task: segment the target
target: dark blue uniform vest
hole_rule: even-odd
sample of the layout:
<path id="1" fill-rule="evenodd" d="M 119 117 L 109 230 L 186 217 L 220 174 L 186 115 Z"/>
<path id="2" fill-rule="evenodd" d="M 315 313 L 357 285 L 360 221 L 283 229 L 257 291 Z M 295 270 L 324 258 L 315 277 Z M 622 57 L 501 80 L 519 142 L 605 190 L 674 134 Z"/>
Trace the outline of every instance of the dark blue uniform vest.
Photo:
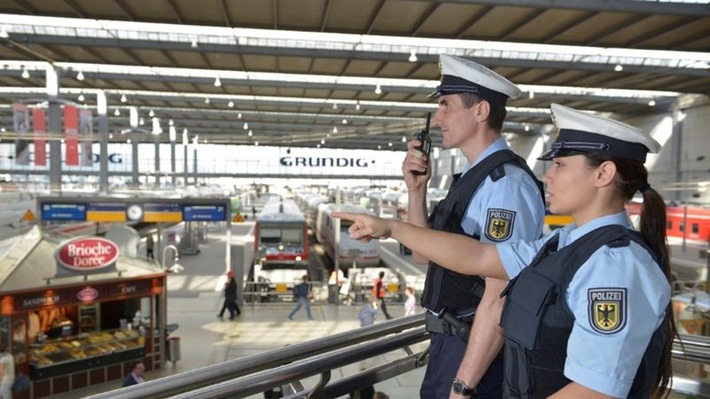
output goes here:
<path id="1" fill-rule="evenodd" d="M 489 175 L 494 182 L 505 176 L 504 163 L 513 163 L 527 172 L 538 185 L 544 202 L 544 192 L 541 184 L 536 178 L 523 159 L 508 149 L 495 152 L 469 170 L 463 177 L 456 175 L 445 199 L 439 202 L 429 216 L 429 226 L 433 229 L 467 235 L 460 226 L 473 194 L 478 187 Z M 445 309 L 450 312 L 461 314 L 470 312 L 476 309 L 482 297 L 485 286 L 485 281 L 482 277 L 464 275 L 448 270 L 430 261 L 421 302 L 423 307 L 436 312 L 440 312 Z M 481 238 L 474 236 L 477 240 Z"/>
<path id="2" fill-rule="evenodd" d="M 605 245 L 612 247 L 628 246 L 631 240 L 637 242 L 656 258 L 638 233 L 617 224 L 596 229 L 556 252 L 558 236 L 551 238 L 539 252 L 530 265 L 511 281 L 503 294 L 507 297 L 501 320 L 505 338 L 505 366 L 504 389 L 506 398 L 545 398 L 572 382 L 563 375 L 568 340 L 574 323 L 574 317 L 565 300 L 567 287 L 577 271 L 595 251 Z M 667 334 L 668 315 L 666 319 L 654 333 L 643 357 L 642 362 L 637 372 L 628 398 L 649 398 L 660 362 Z"/>

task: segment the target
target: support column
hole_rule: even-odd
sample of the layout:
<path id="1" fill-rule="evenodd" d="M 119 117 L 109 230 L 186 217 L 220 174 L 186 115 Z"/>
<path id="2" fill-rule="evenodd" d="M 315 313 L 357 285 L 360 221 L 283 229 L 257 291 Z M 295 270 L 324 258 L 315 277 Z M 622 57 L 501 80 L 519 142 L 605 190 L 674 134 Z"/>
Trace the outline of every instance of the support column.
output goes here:
<path id="1" fill-rule="evenodd" d="M 189 142 L 188 137 L 188 130 L 185 128 L 183 131 L 182 143 L 184 155 L 183 166 L 183 187 L 188 187 L 188 146 Z"/>
<path id="2" fill-rule="evenodd" d="M 160 186 L 160 134 L 154 134 L 154 143 L 155 141 L 154 150 L 154 168 L 155 178 L 154 187 L 159 190 Z"/>
<path id="3" fill-rule="evenodd" d="M 61 184 L 62 168 L 62 153 L 61 138 L 65 136 L 62 127 L 62 118 L 58 95 L 58 85 L 59 79 L 58 72 L 52 65 L 48 65 L 46 71 L 46 78 L 48 103 L 47 122 L 49 141 L 49 152 L 50 150 L 49 163 L 50 191 L 51 195 L 60 195 L 62 186 Z"/>
<path id="4" fill-rule="evenodd" d="M 176 186 L 176 130 L 174 126 L 170 126 L 169 132 L 170 148 L 170 152 L 171 156 L 170 160 L 171 162 L 171 184 L 173 188 Z"/>
<path id="5" fill-rule="evenodd" d="M 198 184 L 198 178 L 197 173 L 198 175 L 197 158 L 197 157 L 198 135 L 197 137 L 197 134 L 193 139 L 193 181 L 195 186 L 199 185 Z"/>
<path id="6" fill-rule="evenodd" d="M 99 153 L 99 190 L 102 195 L 107 195 L 109 191 L 108 176 L 108 127 L 107 104 L 105 93 L 102 91 L 97 92 L 97 106 L 98 120 L 99 142 L 100 146 Z"/>
<path id="7" fill-rule="evenodd" d="M 139 153 L 138 139 L 139 139 L 138 133 L 130 133 L 131 137 L 132 151 L 132 172 L 131 170 L 132 182 L 131 187 L 136 188 L 140 186 L 139 179 L 139 165 L 138 161 Z"/>

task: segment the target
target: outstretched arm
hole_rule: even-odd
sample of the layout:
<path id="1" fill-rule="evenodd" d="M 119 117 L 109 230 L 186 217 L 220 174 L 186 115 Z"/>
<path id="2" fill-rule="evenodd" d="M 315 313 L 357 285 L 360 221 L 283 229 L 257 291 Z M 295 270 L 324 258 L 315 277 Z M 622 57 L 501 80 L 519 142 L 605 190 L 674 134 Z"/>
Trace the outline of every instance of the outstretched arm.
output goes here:
<path id="1" fill-rule="evenodd" d="M 332 216 L 353 221 L 353 225 L 349 229 L 350 236 L 355 239 L 368 241 L 374 238 L 386 238 L 391 237 L 436 263 L 448 269 L 462 274 L 487 276 L 503 280 L 509 280 L 494 245 L 481 243 L 474 239 L 460 234 L 448 233 L 420 227 L 390 219 L 384 219 L 362 213 L 333 212 Z"/>

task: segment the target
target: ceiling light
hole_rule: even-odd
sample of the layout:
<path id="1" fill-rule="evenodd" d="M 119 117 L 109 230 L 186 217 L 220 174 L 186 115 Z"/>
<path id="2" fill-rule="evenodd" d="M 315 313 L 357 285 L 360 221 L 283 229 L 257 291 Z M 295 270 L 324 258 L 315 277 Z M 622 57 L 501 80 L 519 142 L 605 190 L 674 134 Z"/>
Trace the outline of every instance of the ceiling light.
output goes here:
<path id="1" fill-rule="evenodd" d="M 113 135 L 111 132 L 109 135 L 109 139 L 113 139 Z"/>
<path id="2" fill-rule="evenodd" d="M 203 139 L 203 144 L 207 144 L 207 139 Z"/>
<path id="3" fill-rule="evenodd" d="M 168 126 L 174 126 L 174 122 L 173 119 L 170 119 L 168 124 L 170 125 Z"/>
<path id="4" fill-rule="evenodd" d="M 391 143 L 390 141 L 388 144 L 389 147 L 392 147 L 393 145 L 392 141 Z"/>
<path id="5" fill-rule="evenodd" d="M 83 93 L 78 96 L 78 100 L 82 102 L 85 101 L 85 97 L 84 97 Z"/>
<path id="6" fill-rule="evenodd" d="M 0 132 L 6 132 L 6 127 L 5 129 L 4 127 L 0 129 Z"/>
<path id="7" fill-rule="evenodd" d="M 228 107 L 233 108 L 234 106 L 234 102 L 230 100 L 228 103 Z"/>
<path id="8" fill-rule="evenodd" d="M 9 35 L 4 26 L 0 29 L 0 38 L 6 39 L 9 38 Z"/>
<path id="9" fill-rule="evenodd" d="M 22 78 L 26 79 L 30 78 L 30 75 L 26 67 L 22 69 L 24 70 L 23 71 L 21 75 Z"/>
<path id="10" fill-rule="evenodd" d="M 151 118 L 155 116 L 155 114 L 153 110 L 151 109 L 149 112 L 149 117 L 151 117 Z"/>
<path id="11" fill-rule="evenodd" d="M 382 91 L 380 83 L 377 83 L 374 93 L 375 91 L 375 94 L 379 94 L 378 95 L 382 93 Z"/>
<path id="12" fill-rule="evenodd" d="M 255 141 L 254 145 L 257 146 L 259 146 L 259 142 L 257 141 Z"/>
<path id="13" fill-rule="evenodd" d="M 360 106 L 359 99 L 356 103 L 356 110 L 360 110 Z"/>
<path id="14" fill-rule="evenodd" d="M 120 116 L 120 111 L 117 107 L 114 112 L 115 117 L 116 116 Z"/>
<path id="15" fill-rule="evenodd" d="M 141 125 L 141 126 L 145 124 L 145 122 L 143 118 L 141 117 L 139 120 L 139 125 Z"/>
<path id="16" fill-rule="evenodd" d="M 123 103 L 127 102 L 127 96 L 126 98 L 125 94 L 123 94 L 120 99 L 121 102 Z"/>
<path id="17" fill-rule="evenodd" d="M 131 139 L 129 137 L 126 141 L 127 144 L 130 144 L 131 143 Z"/>
<path id="18" fill-rule="evenodd" d="M 251 137 L 253 136 L 253 134 L 252 130 L 249 130 L 248 132 L 248 136 Z"/>
<path id="19" fill-rule="evenodd" d="M 216 87 L 220 87 L 222 85 L 221 81 L 219 77 L 216 77 L 215 81 L 214 82 L 214 86 Z"/>
<path id="20" fill-rule="evenodd" d="M 411 50 L 410 55 L 408 59 L 409 62 L 417 62 L 418 60 L 415 50 Z"/>
<path id="21" fill-rule="evenodd" d="M 652 107 L 656 105 L 656 101 L 653 99 L 651 99 L 648 103 L 649 106 Z"/>
<path id="22" fill-rule="evenodd" d="M 319 144 L 318 143 L 316 147 L 318 148 L 321 148 L 321 145 Z"/>
<path id="23" fill-rule="evenodd" d="M 535 97 L 535 95 L 533 91 L 530 91 L 528 95 L 529 100 L 530 99 L 534 99 Z"/>
<path id="24" fill-rule="evenodd" d="M 524 127 L 524 129 L 526 132 L 530 131 L 530 126 L 526 124 Z"/>
<path id="25" fill-rule="evenodd" d="M 320 142 L 321 145 L 325 144 L 325 139 L 321 139 Z"/>
<path id="26" fill-rule="evenodd" d="M 338 109 L 338 107 L 337 103 L 333 103 L 332 108 L 334 109 Z"/>
<path id="27" fill-rule="evenodd" d="M 198 46 L 198 44 L 197 39 L 192 39 L 190 46 L 192 48 L 197 48 Z"/>
<path id="28" fill-rule="evenodd" d="M 338 130 L 336 126 L 334 126 L 332 130 L 332 134 L 333 132 L 334 134 L 338 133 Z"/>
<path id="29" fill-rule="evenodd" d="M 342 119 L 342 124 L 345 125 L 348 123 L 347 119 L 343 118 L 345 119 Z"/>
<path id="30" fill-rule="evenodd" d="M 249 126 L 247 122 L 244 122 L 243 127 L 244 131 L 245 130 L 249 129 Z"/>
<path id="31" fill-rule="evenodd" d="M 623 71 L 623 66 L 621 64 L 617 64 L 614 68 L 615 71 L 619 72 Z"/>
<path id="32" fill-rule="evenodd" d="M 84 75 L 82 71 L 79 71 L 76 77 L 77 80 L 82 81 L 85 79 Z"/>
<path id="33" fill-rule="evenodd" d="M 377 148 L 379 150 L 381 150 L 382 146 L 381 148 L 381 145 L 378 145 Z"/>
<path id="34" fill-rule="evenodd" d="M 206 104 L 210 104 L 210 100 L 209 97 L 205 97 L 204 102 Z"/>
<path id="35" fill-rule="evenodd" d="M 404 144 L 405 143 L 407 142 L 407 139 L 404 135 L 401 140 Z"/>
<path id="36" fill-rule="evenodd" d="M 237 115 L 238 120 L 239 119 L 242 119 L 242 114 L 240 111 Z"/>

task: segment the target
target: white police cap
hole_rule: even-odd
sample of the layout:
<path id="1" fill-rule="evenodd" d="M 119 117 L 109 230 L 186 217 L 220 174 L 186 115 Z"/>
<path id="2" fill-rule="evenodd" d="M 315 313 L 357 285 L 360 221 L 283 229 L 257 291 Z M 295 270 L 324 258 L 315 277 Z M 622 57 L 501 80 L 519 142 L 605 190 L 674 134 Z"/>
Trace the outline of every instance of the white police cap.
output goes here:
<path id="1" fill-rule="evenodd" d="M 514 99 L 519 97 L 521 92 L 517 86 L 505 78 L 484 66 L 472 61 L 451 55 L 441 54 L 439 63 L 442 76 L 440 84 L 429 97 L 435 98 L 442 95 L 461 93 L 470 93 L 475 94 L 490 102 L 505 106 L 508 98 Z"/>
<path id="2" fill-rule="evenodd" d="M 563 156 L 581 152 L 590 152 L 605 153 L 615 157 L 620 157 L 645 162 L 647 152 L 657 153 L 662 146 L 649 135 L 634 127 L 621 122 L 573 109 L 559 104 L 553 103 L 551 107 L 552 120 L 558 129 L 558 134 L 550 149 L 540 156 L 539 160 L 550 160 L 555 157 Z"/>

